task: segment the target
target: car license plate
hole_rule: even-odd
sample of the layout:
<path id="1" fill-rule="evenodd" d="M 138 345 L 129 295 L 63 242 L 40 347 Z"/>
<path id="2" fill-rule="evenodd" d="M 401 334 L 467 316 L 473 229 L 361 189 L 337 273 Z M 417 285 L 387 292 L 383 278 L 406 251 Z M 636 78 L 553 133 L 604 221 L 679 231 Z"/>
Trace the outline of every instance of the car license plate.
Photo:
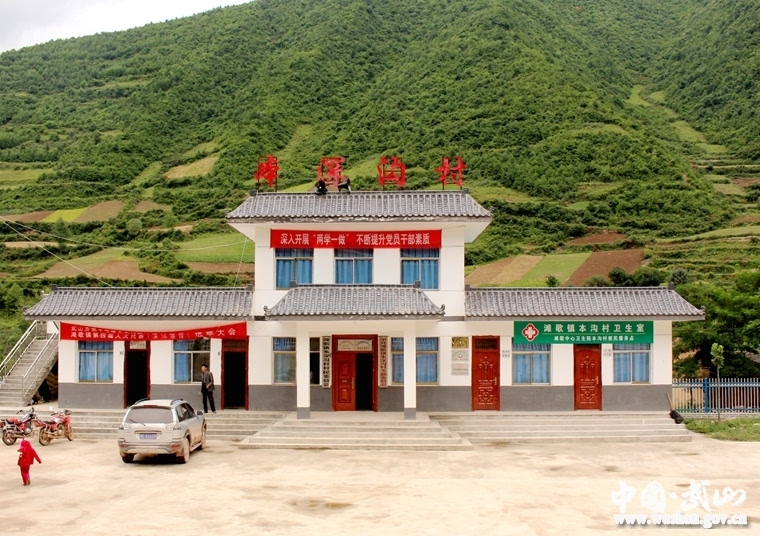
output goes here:
<path id="1" fill-rule="evenodd" d="M 147 440 L 154 440 L 158 438 L 158 434 L 156 433 L 143 433 L 139 434 L 140 439 Z"/>

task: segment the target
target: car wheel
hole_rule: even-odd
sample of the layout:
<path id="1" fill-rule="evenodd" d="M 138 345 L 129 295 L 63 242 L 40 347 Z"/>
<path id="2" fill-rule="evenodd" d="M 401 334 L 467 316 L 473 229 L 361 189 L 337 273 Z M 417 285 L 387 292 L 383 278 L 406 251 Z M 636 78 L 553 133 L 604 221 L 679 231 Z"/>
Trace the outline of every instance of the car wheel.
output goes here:
<path id="1" fill-rule="evenodd" d="M 122 456 L 121 457 L 123 462 L 128 464 L 133 462 L 135 455 L 133 454 L 122 454 Z"/>
<path id="2" fill-rule="evenodd" d="M 176 454 L 177 462 L 184 464 L 189 461 L 190 451 L 190 447 L 188 439 L 184 438 L 182 441 L 182 447 L 180 451 Z"/>
<path id="3" fill-rule="evenodd" d="M 199 446 L 198 445 L 199 450 L 203 450 L 206 448 L 207 444 L 207 431 L 205 425 L 202 429 L 201 440 Z"/>

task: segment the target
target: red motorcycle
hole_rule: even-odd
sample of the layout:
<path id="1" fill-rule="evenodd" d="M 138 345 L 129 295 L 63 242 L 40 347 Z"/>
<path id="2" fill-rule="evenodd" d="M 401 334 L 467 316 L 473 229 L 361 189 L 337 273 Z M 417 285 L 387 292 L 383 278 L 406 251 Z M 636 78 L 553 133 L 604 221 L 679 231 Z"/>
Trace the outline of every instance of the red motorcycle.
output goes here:
<path id="1" fill-rule="evenodd" d="M 22 417 L 10 417 L 3 420 L 2 431 L 2 437 L 3 443 L 10 446 L 16 442 L 18 438 L 28 438 L 33 436 L 35 431 L 35 424 L 37 420 L 37 414 L 34 408 L 30 408 Z"/>
<path id="2" fill-rule="evenodd" d="M 44 446 L 50 443 L 52 439 L 66 437 L 69 441 L 73 441 L 73 428 L 71 422 L 71 413 L 69 409 L 64 409 L 53 412 L 49 420 L 37 420 L 40 426 L 39 439 L 39 443 Z"/>

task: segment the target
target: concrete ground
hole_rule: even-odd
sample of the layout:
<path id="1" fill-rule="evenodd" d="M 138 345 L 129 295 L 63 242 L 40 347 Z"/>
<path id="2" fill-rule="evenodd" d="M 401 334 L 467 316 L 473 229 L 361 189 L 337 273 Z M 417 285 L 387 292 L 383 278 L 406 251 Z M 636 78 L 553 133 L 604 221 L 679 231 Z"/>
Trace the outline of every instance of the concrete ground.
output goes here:
<path id="1" fill-rule="evenodd" d="M 697 437 L 690 443 L 504 445 L 500 447 L 477 447 L 471 452 L 268 450 L 240 450 L 228 442 L 210 442 L 206 451 L 193 453 L 188 465 L 178 465 L 167 459 L 147 458 L 130 465 L 122 463 L 114 440 L 56 440 L 44 447 L 32 442 L 44 463 L 31 467 L 32 486 L 22 487 L 17 464 L 17 446 L 0 445 L 0 528 L 2 534 L 140 535 L 209 533 L 217 536 L 255 534 L 294 535 L 308 534 L 393 535 L 397 534 L 508 535 L 583 535 L 635 530 L 637 534 L 697 534 L 704 528 L 618 527 L 612 519 L 621 509 L 612 499 L 612 492 L 635 487 L 627 513 L 653 513 L 640 505 L 641 490 L 655 481 L 663 486 L 666 513 L 675 513 L 693 481 L 709 481 L 709 498 L 702 503 L 713 512 L 747 515 L 750 527 L 724 527 L 717 530 L 752 534 L 760 525 L 760 444 L 723 442 Z M 744 504 L 716 507 L 714 492 L 745 490 Z M 686 513 L 707 514 L 701 505 Z"/>

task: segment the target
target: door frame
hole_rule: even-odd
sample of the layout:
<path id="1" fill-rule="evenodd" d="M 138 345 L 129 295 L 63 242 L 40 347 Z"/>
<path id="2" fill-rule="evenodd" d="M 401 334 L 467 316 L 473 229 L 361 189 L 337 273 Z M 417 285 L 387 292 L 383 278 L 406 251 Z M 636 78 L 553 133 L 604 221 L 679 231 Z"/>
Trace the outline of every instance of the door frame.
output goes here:
<path id="1" fill-rule="evenodd" d="M 364 350 L 360 351 L 342 351 L 339 353 L 353 353 L 354 365 L 354 385 L 357 385 L 356 378 L 356 353 L 372 353 L 372 412 L 378 412 L 378 376 L 379 372 L 378 361 L 378 334 L 371 335 L 355 334 L 343 335 L 333 334 L 331 342 L 331 361 L 338 352 L 338 340 L 372 340 L 372 352 Z M 337 368 L 331 362 L 331 386 L 332 394 L 331 398 L 333 411 L 356 411 L 356 400 L 354 392 L 354 406 L 353 410 L 337 410 L 337 389 L 334 387 L 338 384 L 336 380 Z"/>
<path id="2" fill-rule="evenodd" d="M 145 373 L 146 389 L 146 398 L 150 398 L 151 394 L 151 369 L 150 365 L 151 359 L 151 345 L 149 340 L 143 341 L 125 341 L 123 365 L 123 397 L 124 409 L 130 406 L 128 399 L 129 382 L 128 365 L 128 356 L 131 349 L 131 345 L 134 343 L 138 344 L 144 342 L 145 344 L 146 360 L 145 365 L 146 369 Z M 138 348 L 134 348 L 135 351 L 141 351 L 144 349 Z"/>
<path id="3" fill-rule="evenodd" d="M 573 348 L 574 404 L 574 410 L 602 410 L 603 401 L 602 400 L 602 363 L 601 354 L 602 356 L 601 344 L 591 344 L 585 345 L 574 344 Z M 581 387 L 579 380 L 579 360 L 582 348 L 588 351 L 593 351 L 597 370 L 596 383 L 595 387 L 598 401 L 597 407 L 579 407 L 579 403 Z"/>
<path id="4" fill-rule="evenodd" d="M 488 335 L 486 336 L 472 336 L 471 377 L 471 399 L 472 397 L 471 407 L 472 411 L 479 411 L 494 410 L 498 411 L 501 409 L 500 398 L 500 375 L 501 371 L 500 364 L 500 336 Z M 475 371 L 476 367 L 476 360 L 475 358 L 476 352 L 496 352 L 495 367 L 495 373 L 493 391 L 494 389 L 494 408 L 476 408 L 475 405 L 477 396 L 478 388 Z M 496 340 L 496 350 L 476 350 L 476 340 Z"/>
<path id="5" fill-rule="evenodd" d="M 225 391 L 226 387 L 224 380 L 225 376 L 225 353 L 228 349 L 231 352 L 242 352 L 244 355 L 244 409 L 249 410 L 249 394 L 248 371 L 248 366 L 249 356 L 248 352 L 249 344 L 249 340 L 246 336 L 242 350 L 235 348 L 227 348 L 225 343 L 240 342 L 236 339 L 222 339 L 221 358 L 221 390 L 220 401 L 221 409 L 225 409 L 225 399 L 226 395 Z"/>

